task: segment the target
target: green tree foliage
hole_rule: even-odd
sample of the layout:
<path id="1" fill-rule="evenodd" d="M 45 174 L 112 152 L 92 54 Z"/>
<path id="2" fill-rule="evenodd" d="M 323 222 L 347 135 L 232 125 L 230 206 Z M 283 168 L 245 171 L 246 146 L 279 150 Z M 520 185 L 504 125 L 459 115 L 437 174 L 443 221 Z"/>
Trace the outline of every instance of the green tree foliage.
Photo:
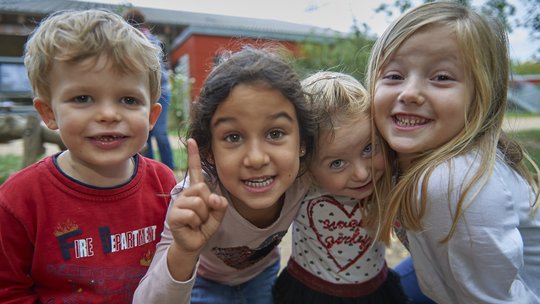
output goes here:
<path id="1" fill-rule="evenodd" d="M 489 15 L 499 18 L 506 26 L 509 32 L 518 27 L 526 28 L 529 30 L 531 42 L 536 41 L 540 41 L 540 0 L 518 0 L 523 8 L 524 16 L 516 16 L 517 11 L 516 6 L 507 0 L 486 0 L 481 3 L 480 10 Z M 375 11 L 389 17 L 393 17 L 402 13 L 412 7 L 421 3 L 434 2 L 434 0 L 425 0 L 421 1 L 411 0 L 395 0 L 390 4 L 381 4 Z M 470 7 L 472 1 L 470 0 L 455 0 Z M 534 56 L 536 60 L 540 60 L 540 47 L 536 52 Z"/>
<path id="2" fill-rule="evenodd" d="M 177 69 L 175 69 L 174 73 L 170 74 L 169 83 L 171 87 L 171 101 L 169 109 L 169 125 L 167 129 L 179 131 L 185 129 L 187 122 L 189 113 L 190 95 L 191 86 L 192 82 L 182 73 Z"/>
<path id="3" fill-rule="evenodd" d="M 512 71 L 516 74 L 522 75 L 533 74 L 540 74 L 540 62 L 524 62 L 526 63 L 521 63 L 514 65 L 513 64 Z"/>
<path id="4" fill-rule="evenodd" d="M 368 36 L 365 26 L 363 31 L 355 24 L 353 28 L 352 34 L 345 36 L 336 35 L 335 39 L 331 43 L 306 42 L 302 44 L 302 54 L 296 58 L 296 64 L 300 74 L 304 77 L 311 73 L 322 70 L 342 72 L 352 75 L 360 81 L 364 81 L 365 72 L 370 51 L 375 39 Z"/>
<path id="5" fill-rule="evenodd" d="M 338 36 L 330 43 L 306 42 L 302 44 L 302 54 L 296 61 L 299 70 L 303 76 L 318 70 L 331 70 L 351 74 L 363 82 L 365 75 L 365 71 L 370 51 L 375 39 L 369 35 L 369 27 L 365 24 L 358 26 L 356 19 L 350 35 Z M 525 17 L 520 19 L 516 16 L 516 6 L 505 0 L 484 0 L 480 8 L 483 12 L 501 19 L 507 27 L 509 32 L 518 27 L 527 27 L 531 33 L 531 42 L 540 41 L 540 0 L 519 0 L 527 13 Z M 395 0 L 389 4 L 381 4 L 374 12 L 384 15 L 389 19 L 394 18 L 416 5 L 427 2 L 431 2 L 435 0 Z M 538 64 L 533 62 L 515 63 L 513 67 L 514 72 L 518 74 L 538 74 Z M 472 0 L 455 0 L 470 7 Z M 540 60 L 540 49 L 538 49 L 535 56 L 536 61 Z"/>

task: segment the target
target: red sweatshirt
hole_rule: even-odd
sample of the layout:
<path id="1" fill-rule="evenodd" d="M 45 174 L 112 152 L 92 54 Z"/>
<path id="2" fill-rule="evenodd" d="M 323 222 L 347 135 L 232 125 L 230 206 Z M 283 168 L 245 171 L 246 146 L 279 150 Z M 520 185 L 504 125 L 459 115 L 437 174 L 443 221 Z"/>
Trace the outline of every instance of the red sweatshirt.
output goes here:
<path id="1" fill-rule="evenodd" d="M 131 303 L 134 290 L 148 268 L 161 234 L 169 200 L 169 193 L 176 183 L 173 172 L 163 164 L 137 155 L 137 172 L 127 184 L 112 188 L 97 188 L 82 184 L 64 175 L 54 164 L 54 156 L 48 157 L 17 173 L 0 186 L 0 303 Z"/>

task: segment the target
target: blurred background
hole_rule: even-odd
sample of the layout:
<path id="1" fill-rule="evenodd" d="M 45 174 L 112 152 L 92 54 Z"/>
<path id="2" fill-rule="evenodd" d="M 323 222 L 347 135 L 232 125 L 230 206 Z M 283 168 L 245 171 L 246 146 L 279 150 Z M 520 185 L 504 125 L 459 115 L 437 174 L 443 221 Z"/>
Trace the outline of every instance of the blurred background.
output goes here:
<path id="1" fill-rule="evenodd" d="M 151 30 L 162 41 L 169 81 L 172 89 L 172 98 L 168 114 L 168 127 L 179 178 L 185 170 L 185 155 L 181 141 L 190 103 L 197 99 L 198 92 L 210 69 L 227 50 L 237 50 L 245 44 L 263 45 L 270 43 L 278 44 L 290 51 L 290 56 L 302 76 L 317 70 L 333 70 L 348 73 L 363 81 L 366 64 L 372 44 L 391 21 L 404 11 L 426 1 L 422 0 L 389 0 L 367 1 L 337 0 L 230 0 L 226 1 L 206 0 L 191 1 L 181 0 L 84 1 L 64 0 L 0 0 L 0 183 L 12 173 L 34 162 L 45 154 L 52 154 L 62 149 L 63 145 L 58 135 L 43 126 L 32 106 L 32 94 L 22 59 L 25 41 L 42 18 L 55 11 L 69 9 L 105 8 L 121 14 L 128 8 L 135 7 L 142 11 Z M 484 0 L 480 1 L 460 1 L 497 17 L 505 23 L 509 31 L 512 76 L 509 100 L 508 117 L 516 132 L 523 132 L 523 126 L 540 127 L 540 123 L 536 120 L 540 115 L 540 0 Z M 535 144 L 527 149 L 535 156 Z"/>

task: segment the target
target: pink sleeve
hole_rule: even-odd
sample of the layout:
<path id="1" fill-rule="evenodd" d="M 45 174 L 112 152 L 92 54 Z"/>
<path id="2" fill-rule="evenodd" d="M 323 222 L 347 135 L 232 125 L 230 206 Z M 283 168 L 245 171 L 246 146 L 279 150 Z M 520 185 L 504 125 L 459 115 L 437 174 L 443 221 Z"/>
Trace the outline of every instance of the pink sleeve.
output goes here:
<path id="1" fill-rule="evenodd" d="M 172 236 L 166 221 L 162 237 L 156 248 L 156 252 L 149 268 L 147 272 L 139 284 L 135 292 L 133 300 L 133 304 L 144 303 L 144 304 L 151 303 L 168 304 L 166 303 L 185 304 L 190 303 L 191 295 L 191 291 L 195 282 L 196 272 L 198 265 L 194 268 L 192 276 L 188 281 L 182 282 L 174 280 L 170 274 L 167 264 L 167 252 L 172 240 Z"/>

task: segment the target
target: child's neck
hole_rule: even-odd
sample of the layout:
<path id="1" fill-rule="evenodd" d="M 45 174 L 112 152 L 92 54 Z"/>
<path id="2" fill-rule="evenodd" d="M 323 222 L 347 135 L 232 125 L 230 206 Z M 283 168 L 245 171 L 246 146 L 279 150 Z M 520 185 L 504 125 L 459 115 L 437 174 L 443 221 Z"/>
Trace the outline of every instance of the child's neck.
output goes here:
<path id="1" fill-rule="evenodd" d="M 398 161 L 399 171 L 402 173 L 407 172 L 407 171 L 411 166 L 414 160 L 414 157 L 409 155 L 406 156 L 398 155 Z"/>
<path id="2" fill-rule="evenodd" d="M 264 209 L 253 209 L 248 207 L 243 203 L 238 201 L 234 198 L 231 197 L 231 202 L 237 212 L 243 217 L 256 227 L 261 228 L 265 228 L 273 224 L 280 216 L 281 212 L 284 202 L 284 195 L 282 195 L 279 200 L 275 204 L 268 208 Z"/>
<path id="3" fill-rule="evenodd" d="M 127 159 L 125 163 L 118 166 L 112 166 L 96 167 L 73 158 L 69 151 L 64 151 L 57 157 L 57 164 L 63 172 L 72 178 L 82 183 L 97 187 L 114 187 L 128 182 L 133 175 L 135 168 L 135 162 L 133 158 Z"/>

